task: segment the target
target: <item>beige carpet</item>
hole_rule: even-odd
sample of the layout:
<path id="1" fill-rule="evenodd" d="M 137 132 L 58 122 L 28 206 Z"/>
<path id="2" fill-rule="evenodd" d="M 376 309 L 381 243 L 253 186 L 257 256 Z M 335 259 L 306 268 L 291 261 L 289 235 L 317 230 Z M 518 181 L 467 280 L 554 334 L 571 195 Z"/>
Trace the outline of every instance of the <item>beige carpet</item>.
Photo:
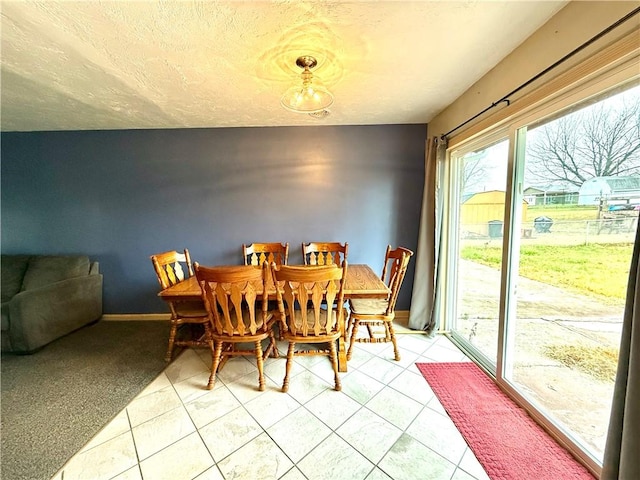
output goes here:
<path id="1" fill-rule="evenodd" d="M 35 354 L 22 356 L 3 354 L 1 358 L 1 479 L 6 480 L 48 480 L 83 446 L 165 368 L 164 355 L 166 350 L 169 328 L 168 321 L 102 321 L 81 329 L 48 345 Z"/>

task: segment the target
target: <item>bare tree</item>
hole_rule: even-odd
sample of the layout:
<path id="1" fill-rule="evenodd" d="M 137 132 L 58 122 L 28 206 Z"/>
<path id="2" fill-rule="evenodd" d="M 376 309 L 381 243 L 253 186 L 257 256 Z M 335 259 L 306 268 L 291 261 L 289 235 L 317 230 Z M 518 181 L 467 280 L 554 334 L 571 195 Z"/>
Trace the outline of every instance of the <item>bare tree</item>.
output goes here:
<path id="1" fill-rule="evenodd" d="M 561 180 L 581 186 L 585 181 L 594 177 L 603 176 L 633 175 L 640 174 L 640 95 L 636 94 L 615 102 L 602 101 L 594 105 L 552 121 L 532 131 L 532 141 L 527 146 L 527 168 L 530 176 L 546 183 Z"/>
<path id="2" fill-rule="evenodd" d="M 486 174 L 486 158 L 487 154 L 485 149 L 479 151 L 470 153 L 465 155 L 463 159 L 463 170 L 461 180 L 461 190 L 464 194 L 473 193 L 477 193 L 477 190 L 482 183 L 484 183 Z"/>

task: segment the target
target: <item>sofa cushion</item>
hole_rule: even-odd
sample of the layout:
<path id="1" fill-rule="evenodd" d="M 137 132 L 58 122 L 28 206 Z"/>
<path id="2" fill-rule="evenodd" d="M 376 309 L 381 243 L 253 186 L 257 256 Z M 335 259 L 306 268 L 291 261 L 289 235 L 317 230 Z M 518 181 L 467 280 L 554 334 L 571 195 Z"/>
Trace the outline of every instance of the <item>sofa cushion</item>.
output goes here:
<path id="1" fill-rule="evenodd" d="M 53 283 L 71 278 L 88 275 L 90 266 L 89 258 L 86 256 L 33 256 L 29 262 L 28 268 L 24 277 L 22 290 L 28 290 L 48 285 Z"/>
<path id="2" fill-rule="evenodd" d="M 28 266 L 30 255 L 2 255 L 0 259 L 1 275 L 1 302 L 3 303 L 8 301 L 21 291 L 23 280 Z"/>

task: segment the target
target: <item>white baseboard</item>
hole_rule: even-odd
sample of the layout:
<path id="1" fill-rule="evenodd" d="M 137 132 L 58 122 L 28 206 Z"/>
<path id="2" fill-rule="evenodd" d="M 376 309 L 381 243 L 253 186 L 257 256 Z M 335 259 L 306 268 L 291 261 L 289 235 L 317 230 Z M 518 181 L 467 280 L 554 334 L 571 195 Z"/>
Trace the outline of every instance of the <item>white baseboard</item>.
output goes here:
<path id="1" fill-rule="evenodd" d="M 167 321 L 171 318 L 169 313 L 147 313 L 143 314 L 106 314 L 102 315 L 101 320 L 106 321 Z M 395 319 L 394 323 L 404 327 L 408 327 L 409 314 L 409 310 L 397 310 L 395 313 Z M 421 333 L 420 331 L 415 333 Z"/>
<path id="2" fill-rule="evenodd" d="M 159 313 L 155 314 L 103 314 L 100 320 L 107 321 L 167 321 L 171 319 L 170 314 L 166 313 Z"/>
<path id="3" fill-rule="evenodd" d="M 408 327 L 409 317 L 409 310 L 396 310 L 395 315 L 394 321 L 395 331 L 396 334 L 422 334 L 426 335 L 426 332 L 419 330 L 413 330 Z"/>

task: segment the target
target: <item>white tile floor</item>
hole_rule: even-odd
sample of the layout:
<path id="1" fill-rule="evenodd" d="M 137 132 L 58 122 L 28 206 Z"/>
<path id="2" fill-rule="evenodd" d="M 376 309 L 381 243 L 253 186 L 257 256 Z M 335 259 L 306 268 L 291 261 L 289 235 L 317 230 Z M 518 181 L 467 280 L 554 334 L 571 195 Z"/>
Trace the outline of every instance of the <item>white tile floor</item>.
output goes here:
<path id="1" fill-rule="evenodd" d="M 431 338 L 415 333 L 397 335 L 403 360 L 394 362 L 391 344 L 357 344 L 347 372 L 341 374 L 343 390 L 333 391 L 333 374 L 328 357 L 296 357 L 288 393 L 281 393 L 280 387 L 284 374 L 285 358 L 268 359 L 265 364 L 267 387 L 264 392 L 257 391 L 257 370 L 254 359 L 239 357 L 230 360 L 219 374 L 213 391 L 205 390 L 211 362 L 209 350 L 186 350 L 56 474 L 52 480 L 97 480 L 104 479 L 131 480 L 308 479 L 370 480 L 397 479 L 488 480 L 487 475 L 415 366 L 416 362 L 469 361 L 445 336 Z M 279 343 L 281 352 L 286 352 L 286 344 Z"/>

